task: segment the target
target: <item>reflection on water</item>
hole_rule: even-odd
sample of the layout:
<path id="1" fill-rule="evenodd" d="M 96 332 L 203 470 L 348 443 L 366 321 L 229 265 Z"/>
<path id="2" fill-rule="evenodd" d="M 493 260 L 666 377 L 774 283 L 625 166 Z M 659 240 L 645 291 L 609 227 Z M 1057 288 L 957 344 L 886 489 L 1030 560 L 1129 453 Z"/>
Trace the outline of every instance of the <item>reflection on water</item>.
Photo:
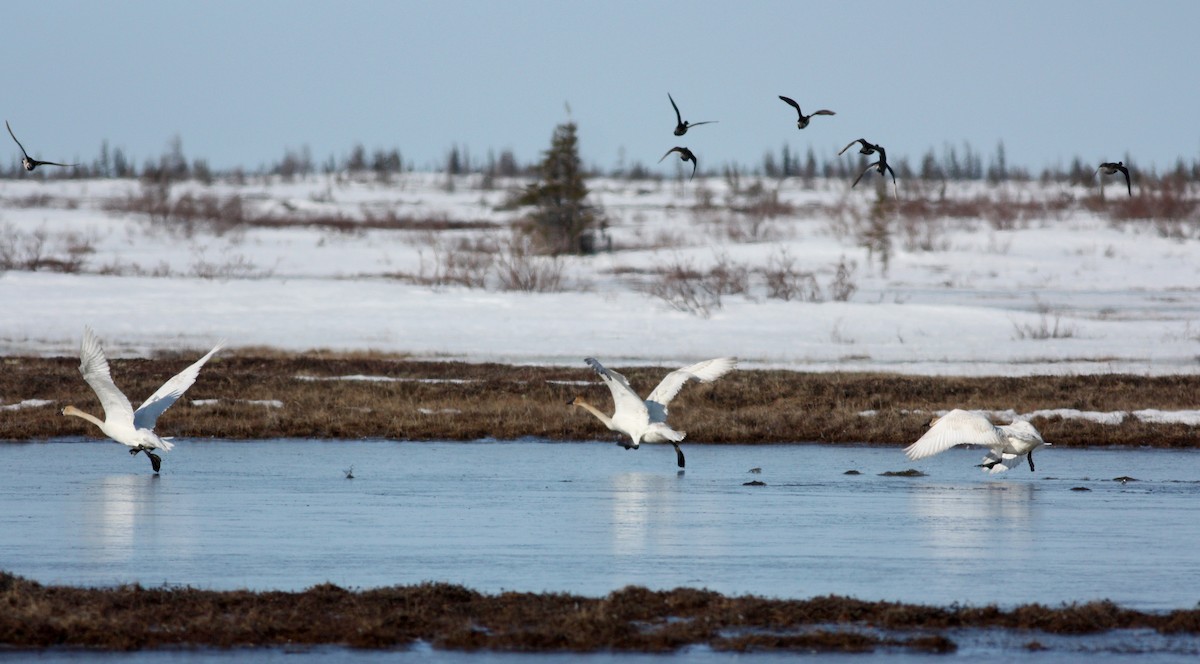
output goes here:
<path id="1" fill-rule="evenodd" d="M 626 472 L 612 476 L 612 552 L 616 555 L 635 555 L 645 553 L 653 546 L 669 540 L 675 535 L 679 494 L 678 489 L 679 477 L 637 472 Z"/>
<path id="2" fill-rule="evenodd" d="M 926 484 L 907 494 L 909 504 L 926 541 L 931 545 L 933 556 L 956 558 L 963 555 L 975 556 L 980 548 L 991 546 L 1004 551 L 1009 558 L 1029 545 L 1034 532 L 1029 528 L 1034 514 L 1035 498 L 1038 488 L 1034 483 L 1021 481 L 1003 482 L 985 480 L 977 487 L 943 484 Z"/>
<path id="3" fill-rule="evenodd" d="M 194 536 L 188 524 L 190 520 L 181 508 L 191 502 L 187 497 L 173 495 L 165 502 L 159 499 L 171 491 L 166 487 L 171 481 L 158 474 L 105 475 L 85 484 L 80 498 L 84 501 L 80 512 L 83 517 L 78 531 L 79 545 L 91 551 L 96 562 L 144 564 L 153 568 L 154 562 L 146 553 L 169 548 L 174 556 L 191 556 L 194 548 Z"/>
<path id="4" fill-rule="evenodd" d="M 85 544 L 94 547 L 101 561 L 127 560 L 133 557 L 135 546 L 135 531 L 140 535 L 157 532 L 158 515 L 154 499 L 155 491 L 161 480 L 160 474 L 136 475 L 127 475 L 103 477 L 85 489 L 86 511 L 89 515 L 82 532 Z"/>

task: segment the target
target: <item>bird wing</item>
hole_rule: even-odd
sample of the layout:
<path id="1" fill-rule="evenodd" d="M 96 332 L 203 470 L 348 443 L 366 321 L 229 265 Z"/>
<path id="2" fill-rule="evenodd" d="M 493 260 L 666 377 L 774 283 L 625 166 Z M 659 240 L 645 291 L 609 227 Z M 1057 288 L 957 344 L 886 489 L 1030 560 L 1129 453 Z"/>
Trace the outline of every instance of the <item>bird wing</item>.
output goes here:
<path id="1" fill-rule="evenodd" d="M 866 167 L 859 175 L 852 184 L 852 188 L 856 186 L 861 179 L 868 171 L 877 166 L 880 162 L 873 162 Z"/>
<path id="2" fill-rule="evenodd" d="M 10 135 L 13 139 L 18 145 L 26 159 L 29 158 L 27 153 L 23 147 L 23 146 L 15 136 L 7 120 L 6 121 L 6 127 Z"/>
<path id="3" fill-rule="evenodd" d="M 133 421 L 134 411 L 128 399 L 116 386 L 111 377 L 110 368 L 99 341 L 90 327 L 85 327 L 80 353 L 80 364 L 79 369 L 84 379 L 93 390 L 99 399 L 105 412 L 105 422 L 122 421 L 128 423 Z"/>
<path id="4" fill-rule="evenodd" d="M 724 357 L 707 360 L 679 369 L 668 374 L 648 396 L 646 402 L 652 416 L 652 421 L 665 421 L 669 402 L 675 397 L 684 385 L 691 381 L 707 383 L 716 380 L 736 367 L 737 357 Z"/>
<path id="5" fill-rule="evenodd" d="M 601 378 L 612 394 L 614 402 L 614 413 L 611 419 L 615 421 L 622 420 L 629 416 L 650 419 L 646 404 L 631 387 L 625 377 L 619 373 L 606 368 L 595 359 L 589 357 L 584 360 Z"/>
<path id="6" fill-rule="evenodd" d="M 965 410 L 955 409 L 938 419 L 925 434 L 903 451 L 912 461 L 937 454 L 957 445 L 968 444 L 984 445 L 990 448 L 1003 448 L 1004 442 L 998 429 L 983 415 Z"/>
<path id="7" fill-rule="evenodd" d="M 858 143 L 863 142 L 863 139 L 857 139 L 852 141 L 848 144 L 840 151 L 839 151 L 838 155 L 842 155 L 848 149 Z"/>
<path id="8" fill-rule="evenodd" d="M 75 167 L 79 164 L 68 164 L 30 159 L 37 165 L 52 165 L 64 167 Z"/>
<path id="9" fill-rule="evenodd" d="M 677 124 L 683 124 L 680 112 L 676 104 L 670 94 L 668 92 L 669 99 L 671 103 L 677 117 Z"/>
<path id="10" fill-rule="evenodd" d="M 691 123 L 688 125 L 690 129 L 691 128 L 701 125 L 706 124 L 717 123 L 720 121 L 702 121 L 704 122 L 699 122 Z"/>
<path id="11" fill-rule="evenodd" d="M 673 152 L 680 152 L 684 149 L 679 147 L 674 147 L 666 152 L 660 159 L 658 163 L 662 161 Z"/>
<path id="12" fill-rule="evenodd" d="M 827 115 L 832 116 L 837 114 L 830 110 L 826 109 L 822 109 L 815 112 L 811 115 Z"/>
<path id="13" fill-rule="evenodd" d="M 896 177 L 894 172 L 890 166 L 890 165 L 883 161 L 883 165 L 886 170 L 892 175 L 893 179 L 894 185 L 896 184 Z"/>
<path id="14" fill-rule="evenodd" d="M 202 366 L 217 352 L 224 346 L 220 343 L 201 358 L 165 383 L 142 404 L 133 415 L 134 425 L 138 428 L 143 428 L 153 430 L 158 417 L 182 396 L 187 389 L 194 383 Z"/>
<path id="15" fill-rule="evenodd" d="M 1123 174 L 1126 180 L 1127 184 L 1127 189 L 1130 196 L 1132 195 L 1130 175 L 1128 169 L 1125 167 L 1119 167 L 1119 169 Z"/>
<path id="16" fill-rule="evenodd" d="M 802 118 L 803 114 L 797 102 L 792 99 L 785 96 L 779 95 L 779 98 L 791 106 L 796 109 L 797 112 Z"/>
<path id="17" fill-rule="evenodd" d="M 693 172 L 690 177 L 691 180 L 694 176 L 698 168 L 698 160 L 693 153 L 691 156 L 691 160 L 693 163 Z"/>

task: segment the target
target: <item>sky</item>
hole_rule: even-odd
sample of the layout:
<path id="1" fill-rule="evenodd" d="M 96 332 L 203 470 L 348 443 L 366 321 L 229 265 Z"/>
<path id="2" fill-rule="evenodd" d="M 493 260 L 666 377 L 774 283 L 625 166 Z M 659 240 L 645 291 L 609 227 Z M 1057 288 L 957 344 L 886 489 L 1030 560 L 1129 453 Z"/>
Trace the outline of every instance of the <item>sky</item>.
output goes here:
<path id="1" fill-rule="evenodd" d="M 536 160 L 549 143 L 554 126 L 571 117 L 579 126 L 580 149 L 585 162 L 606 169 L 639 162 L 673 175 L 675 165 L 654 163 L 673 145 L 691 147 L 705 167 L 728 163 L 754 166 L 783 147 L 829 157 L 860 136 L 887 147 L 890 159 L 918 165 L 923 154 L 968 144 L 989 159 L 1003 141 L 1008 163 L 1033 169 L 1129 158 L 1140 167 L 1164 168 L 1200 157 L 1200 89 L 1194 76 L 1200 59 L 1200 2 L 1087 0 L 984 2 L 914 1 L 807 2 L 475 0 L 420 2 L 278 0 L 185 2 L 44 0 L 6 5 L 3 18 L 10 34 L 0 47 L 3 114 L 32 156 L 53 160 L 93 160 L 105 140 L 140 163 L 162 154 L 177 135 L 188 159 L 204 158 L 215 168 L 257 168 L 307 146 L 318 164 L 331 156 L 342 161 L 357 142 L 369 150 L 397 148 L 416 169 L 437 168 L 455 144 L 477 158 L 510 149 L 521 162 Z M 795 98 L 806 112 L 826 107 L 837 112 L 798 131 L 793 110 L 776 97 L 780 94 Z M 669 91 L 689 121 L 718 120 L 676 138 Z"/>

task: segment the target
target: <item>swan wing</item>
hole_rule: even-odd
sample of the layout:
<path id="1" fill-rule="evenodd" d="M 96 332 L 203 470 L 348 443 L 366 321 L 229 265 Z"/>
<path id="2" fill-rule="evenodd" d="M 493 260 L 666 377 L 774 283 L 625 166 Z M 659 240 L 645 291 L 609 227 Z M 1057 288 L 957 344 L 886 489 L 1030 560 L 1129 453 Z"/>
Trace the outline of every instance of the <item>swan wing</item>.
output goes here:
<path id="1" fill-rule="evenodd" d="M 90 327 L 85 327 L 80 353 L 80 364 L 79 369 L 84 379 L 93 390 L 99 399 L 105 412 L 105 422 L 133 422 L 134 411 L 127 397 L 117 387 L 110 376 L 110 368 L 99 341 Z"/>
<path id="2" fill-rule="evenodd" d="M 628 381 L 622 374 L 606 368 L 597 359 L 588 357 L 585 361 L 601 378 L 612 394 L 614 402 L 614 413 L 611 419 L 618 422 L 624 422 L 629 418 L 649 420 L 649 415 L 646 404 L 629 385 Z"/>
<path id="3" fill-rule="evenodd" d="M 133 415 L 134 424 L 138 428 L 153 430 L 158 417 L 180 398 L 184 393 L 195 381 L 202 366 L 217 352 L 223 347 L 224 343 L 220 343 L 201 358 L 165 383 L 142 404 Z"/>
<path id="4" fill-rule="evenodd" d="M 938 419 L 925 434 L 903 451 L 913 461 L 937 454 L 957 445 L 970 444 L 982 445 L 995 449 L 1001 449 L 1005 446 L 998 429 L 983 415 L 965 410 L 955 409 Z"/>
<path id="5" fill-rule="evenodd" d="M 737 363 L 737 357 L 724 357 L 707 360 L 679 369 L 668 374 L 650 394 L 646 400 L 652 416 L 652 421 L 666 421 L 667 406 L 687 382 L 694 381 L 706 383 L 714 381 L 735 368 Z"/>

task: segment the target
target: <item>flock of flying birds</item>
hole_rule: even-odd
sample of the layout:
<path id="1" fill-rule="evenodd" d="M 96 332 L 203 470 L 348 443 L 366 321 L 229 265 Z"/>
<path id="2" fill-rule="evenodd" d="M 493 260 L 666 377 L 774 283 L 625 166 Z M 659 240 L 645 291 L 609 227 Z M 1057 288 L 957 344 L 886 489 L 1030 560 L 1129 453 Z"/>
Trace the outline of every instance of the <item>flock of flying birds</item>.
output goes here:
<path id="1" fill-rule="evenodd" d="M 846 145 L 838 154 L 840 156 L 856 144 L 860 145 L 859 153 L 863 155 L 878 154 L 878 160 L 866 166 L 852 184 L 852 188 L 857 185 L 864 175 L 874 167 L 880 176 L 884 176 L 885 172 L 891 175 L 895 192 L 898 196 L 898 187 L 895 173 L 887 162 L 886 150 L 880 145 L 871 143 L 863 138 L 858 138 Z M 812 117 L 820 115 L 836 116 L 835 111 L 824 109 L 818 110 L 808 115 L 804 114 L 798 102 L 791 98 L 779 94 L 779 99 L 795 109 L 797 116 L 797 128 L 803 130 L 810 124 Z M 1102 172 L 1108 176 L 1121 172 L 1126 180 L 1128 193 L 1132 196 L 1131 182 L 1128 168 L 1121 162 L 1104 162 L 1098 168 L 1096 173 Z M 675 112 L 677 121 L 674 136 L 684 136 L 690 128 L 706 124 L 716 123 L 718 121 L 708 121 L 692 123 L 683 120 L 679 109 L 669 92 L 668 97 Z M 682 162 L 693 162 L 693 169 L 690 179 L 694 178 L 698 165 L 698 158 L 688 147 L 676 146 L 667 151 L 659 161 L 660 163 L 673 153 L 678 153 Z"/>
<path id="2" fill-rule="evenodd" d="M 863 155 L 878 154 L 878 160 L 866 166 L 852 184 L 852 189 L 873 167 L 881 177 L 886 172 L 891 175 L 895 191 L 898 197 L 898 187 L 895 173 L 887 162 L 886 150 L 880 145 L 871 143 L 863 138 L 853 140 L 837 154 L 840 156 L 856 144 L 860 145 L 859 153 Z M 31 158 L 14 133 L 6 119 L 6 128 L 22 152 L 22 165 L 25 170 L 30 172 L 43 165 L 66 167 L 75 167 L 79 164 L 67 164 Z M 805 116 L 797 101 L 779 94 L 779 99 L 795 109 L 797 116 L 797 129 L 804 130 L 815 115 L 835 115 L 834 111 L 822 109 Z M 684 136 L 690 128 L 702 125 L 715 123 L 719 121 L 688 122 L 683 120 L 681 113 L 669 92 L 668 97 L 675 113 L 677 122 L 674 131 L 674 136 Z M 1128 193 L 1132 196 L 1130 175 L 1127 167 L 1120 161 L 1115 163 L 1109 162 L 1102 163 L 1095 173 L 1102 172 L 1107 175 L 1122 173 L 1126 181 Z M 699 164 L 695 154 L 687 147 L 677 146 L 667 151 L 660 159 L 659 163 L 673 153 L 678 153 L 681 161 L 693 163 L 693 170 L 689 179 L 693 179 Z"/>
<path id="3" fill-rule="evenodd" d="M 168 451 L 174 447 L 170 438 L 160 436 L 153 431 L 158 418 L 194 384 L 201 369 L 225 344 L 219 343 L 205 355 L 166 382 L 136 409 L 112 379 L 109 365 L 99 340 L 90 328 L 85 327 L 80 350 L 80 372 L 99 400 L 104 411 L 103 421 L 69 404 L 62 409 L 62 415 L 80 418 L 92 423 L 107 437 L 128 447 L 131 455 L 146 454 L 155 473 L 161 470 L 161 458 L 155 451 Z M 618 443 L 627 450 L 636 449 L 642 444 L 670 444 L 674 447 L 678 468 L 685 468 L 685 457 L 679 445 L 687 433 L 672 428 L 667 422 L 669 403 L 690 382 L 711 383 L 737 367 L 737 357 L 722 357 L 699 362 L 671 372 L 643 399 L 622 374 L 607 368 L 594 358 L 584 359 L 611 392 L 615 410 L 611 416 L 578 396 L 567 404 L 590 412 L 609 429 L 630 437 Z M 981 445 L 990 449 L 980 466 L 991 473 L 1006 471 L 1027 458 L 1030 471 L 1034 471 L 1033 450 L 1046 444 L 1035 428 L 1027 422 L 1018 420 L 1009 425 L 995 426 L 982 414 L 957 409 L 931 421 L 929 430 L 904 451 L 911 460 L 921 459 L 963 444 Z"/>

